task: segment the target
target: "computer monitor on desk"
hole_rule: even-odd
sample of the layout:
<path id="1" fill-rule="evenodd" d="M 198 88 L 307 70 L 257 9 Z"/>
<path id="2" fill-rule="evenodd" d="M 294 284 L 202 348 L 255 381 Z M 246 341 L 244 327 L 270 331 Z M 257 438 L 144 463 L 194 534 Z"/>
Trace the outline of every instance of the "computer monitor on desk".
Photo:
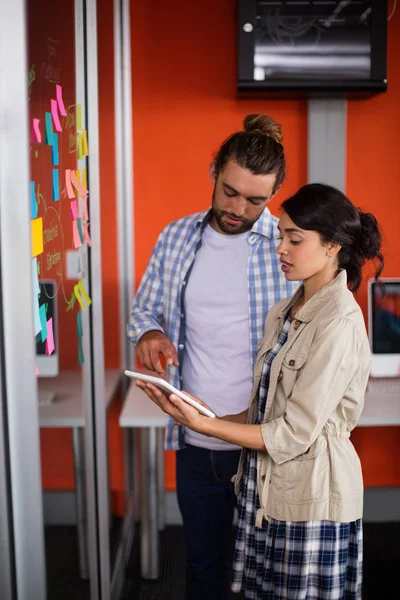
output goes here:
<path id="1" fill-rule="evenodd" d="M 39 305 L 47 304 L 47 311 L 46 316 L 47 320 L 52 319 L 52 323 L 54 340 L 54 351 L 50 354 L 46 354 L 46 341 L 36 340 L 36 365 L 38 369 L 38 377 L 56 377 L 59 373 L 58 348 L 58 335 L 57 294 L 57 286 L 55 281 L 49 281 L 45 280 L 39 282 L 40 286 L 40 290 Z M 55 396 L 55 392 L 39 390 L 39 404 L 49 404 L 54 401 Z"/>
<path id="2" fill-rule="evenodd" d="M 371 377 L 400 377 L 400 278 L 382 278 L 383 288 L 373 280 L 368 280 L 368 307 L 369 337 L 371 348 Z"/>

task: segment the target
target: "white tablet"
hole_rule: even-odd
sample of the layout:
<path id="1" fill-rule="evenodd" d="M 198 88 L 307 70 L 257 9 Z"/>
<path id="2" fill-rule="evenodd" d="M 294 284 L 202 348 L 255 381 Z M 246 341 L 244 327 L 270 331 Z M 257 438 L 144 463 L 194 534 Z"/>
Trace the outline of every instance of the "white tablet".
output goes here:
<path id="1" fill-rule="evenodd" d="M 181 391 L 177 389 L 162 378 L 141 373 L 125 370 L 125 375 L 131 378 L 140 380 L 151 383 L 157 386 L 161 389 L 169 394 L 174 394 L 195 408 L 201 413 L 206 416 L 213 418 L 216 416 L 213 412 L 200 404 L 185 394 Z"/>

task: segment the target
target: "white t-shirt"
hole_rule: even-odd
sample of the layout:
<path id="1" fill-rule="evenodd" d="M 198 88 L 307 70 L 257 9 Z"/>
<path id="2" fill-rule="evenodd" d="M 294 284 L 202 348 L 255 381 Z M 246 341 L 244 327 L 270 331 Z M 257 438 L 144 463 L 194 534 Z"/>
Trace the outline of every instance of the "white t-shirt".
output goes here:
<path id="1" fill-rule="evenodd" d="M 248 242 L 248 232 L 235 235 L 219 234 L 207 224 L 202 237 L 202 245 L 198 251 L 188 282 L 185 297 L 186 331 L 185 349 L 182 372 L 183 380 L 183 389 L 198 397 L 208 404 L 218 416 L 241 413 L 248 408 L 252 385 L 251 346 L 250 339 L 248 282 L 247 269 L 250 248 Z M 185 441 L 189 444 L 215 450 L 237 449 L 238 446 L 185 429 Z"/>

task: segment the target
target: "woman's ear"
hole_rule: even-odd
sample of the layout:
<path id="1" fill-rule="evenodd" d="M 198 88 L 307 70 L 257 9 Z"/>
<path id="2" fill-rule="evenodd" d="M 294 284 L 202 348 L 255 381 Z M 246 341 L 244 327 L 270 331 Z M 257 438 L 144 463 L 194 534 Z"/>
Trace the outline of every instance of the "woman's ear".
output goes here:
<path id="1" fill-rule="evenodd" d="M 329 242 L 327 246 L 327 252 L 328 256 L 333 257 L 337 256 L 340 251 L 342 247 L 342 246 L 338 244 L 333 242 Z"/>
<path id="2" fill-rule="evenodd" d="M 215 186 L 218 178 L 218 174 L 216 162 L 212 161 L 209 167 L 209 177 L 213 186 Z"/>

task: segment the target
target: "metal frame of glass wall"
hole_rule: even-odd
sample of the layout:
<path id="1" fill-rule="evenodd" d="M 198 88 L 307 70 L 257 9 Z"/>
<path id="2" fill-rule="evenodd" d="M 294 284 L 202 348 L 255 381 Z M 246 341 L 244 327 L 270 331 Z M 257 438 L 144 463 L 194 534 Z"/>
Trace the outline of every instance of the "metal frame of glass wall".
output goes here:
<path id="1" fill-rule="evenodd" d="M 133 163 L 131 53 L 130 0 L 114 0 L 114 73 L 115 107 L 115 142 L 116 154 L 115 158 L 116 178 L 119 282 L 120 319 L 120 348 L 122 369 L 131 368 L 134 363 L 134 351 L 128 340 L 126 333 L 126 319 L 129 312 L 134 290 L 134 234 L 133 211 Z M 128 491 L 125 503 L 125 514 L 112 575 L 111 596 L 114 599 L 118 598 L 122 590 L 125 567 L 129 559 L 134 537 L 135 522 L 137 518 L 138 499 L 136 482 L 137 475 L 126 470 L 125 475 Z M 126 429 L 124 433 L 124 441 L 125 453 L 134 454 L 136 445 L 133 430 Z M 126 461 L 126 468 L 131 462 Z"/>
<path id="2" fill-rule="evenodd" d="M 24 0 L 2 1 L 0 7 L 0 274 L 1 281 L 0 298 L 0 507 L 0 597 L 5 600 L 46 600 L 46 584 L 37 387 L 35 372 L 35 350 L 33 328 L 30 215 L 29 210 L 29 143 L 27 71 L 27 26 Z M 88 166 L 92 247 L 85 259 L 90 265 L 85 283 L 94 303 L 83 319 L 85 352 L 83 396 L 85 417 L 85 440 L 86 508 L 89 527 L 88 548 L 91 598 L 106 600 L 110 597 L 109 504 L 103 344 L 99 168 L 97 45 L 97 25 L 96 0 L 75 0 L 76 19 L 75 24 L 77 51 L 76 61 L 78 102 L 83 105 L 90 150 Z"/>
<path id="3" fill-rule="evenodd" d="M 7 527 L 5 566 L 9 568 L 4 598 L 17 597 L 24 600 L 46 599 L 42 496 L 39 439 L 38 404 L 35 370 L 35 352 L 33 330 L 30 215 L 29 210 L 29 148 L 26 23 L 24 0 L 10 2 L 2 2 L 0 6 L 0 228 L 2 335 L 2 406 L 0 427 L 2 440 L 0 490 L 6 501 L 1 520 L 4 529 L 4 518 L 8 516 Z"/>

